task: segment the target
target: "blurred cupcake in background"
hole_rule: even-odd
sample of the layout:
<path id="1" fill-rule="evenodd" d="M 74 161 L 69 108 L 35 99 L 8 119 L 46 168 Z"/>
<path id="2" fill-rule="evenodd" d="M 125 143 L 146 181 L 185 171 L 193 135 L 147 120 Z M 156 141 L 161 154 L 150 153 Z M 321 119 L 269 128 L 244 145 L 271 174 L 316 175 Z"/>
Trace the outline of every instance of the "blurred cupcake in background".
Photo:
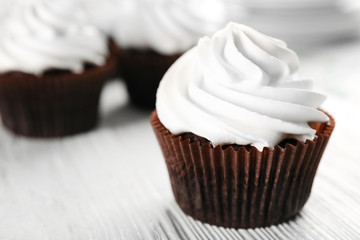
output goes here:
<path id="1" fill-rule="evenodd" d="M 4 27 L 0 41 L 0 110 L 3 123 L 7 128 L 17 134 L 29 136 L 43 137 L 62 136 L 85 131 L 94 127 L 97 121 L 99 97 L 103 84 L 116 68 L 116 50 L 114 44 L 110 44 L 106 36 L 96 28 L 88 24 L 88 20 L 78 1 L 64 0 L 30 0 L 17 5 L 13 15 L 8 19 Z"/>
<path id="2" fill-rule="evenodd" d="M 230 20 L 246 24 L 250 26 L 258 29 L 267 34 L 286 40 L 290 45 L 298 47 L 306 47 L 353 38 L 358 36 L 359 32 L 360 14 L 359 8 L 354 5 L 352 1 L 344 0 L 245 0 L 226 0 Z"/>
<path id="3" fill-rule="evenodd" d="M 113 26 L 113 36 L 119 48 L 119 64 L 122 77 L 125 79 L 132 103 L 141 107 L 154 109 L 155 103 L 155 96 L 157 87 L 163 75 L 172 63 L 184 52 L 196 44 L 199 37 L 210 34 L 225 25 L 225 18 L 223 5 L 221 1 L 211 0 L 136 0 L 123 0 L 119 6 L 119 11 Z"/>

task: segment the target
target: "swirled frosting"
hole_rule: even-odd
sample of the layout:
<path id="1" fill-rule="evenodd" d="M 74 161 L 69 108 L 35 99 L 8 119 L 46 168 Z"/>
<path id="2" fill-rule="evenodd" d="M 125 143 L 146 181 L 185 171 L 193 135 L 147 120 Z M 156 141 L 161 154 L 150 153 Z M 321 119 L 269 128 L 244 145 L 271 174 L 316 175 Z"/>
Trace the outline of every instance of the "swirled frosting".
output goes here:
<path id="1" fill-rule="evenodd" d="M 176 134 L 190 132 L 206 138 L 211 141 L 214 146 L 226 144 L 252 145 L 260 150 L 264 147 L 273 147 L 284 139 L 293 138 L 303 141 L 314 138 L 316 133 L 307 123 L 312 122 L 325 122 L 329 120 L 325 114 L 317 109 L 325 99 L 323 95 L 310 90 L 313 83 L 309 80 L 299 79 L 296 74 L 299 66 L 299 61 L 296 53 L 287 48 L 286 43 L 262 34 L 246 26 L 233 23 L 229 23 L 224 29 L 217 32 L 211 37 L 202 37 L 196 46 L 183 55 L 167 72 L 161 82 L 157 94 L 156 108 L 159 119 L 171 133 Z"/>
<path id="2" fill-rule="evenodd" d="M 85 63 L 100 65 L 104 64 L 108 54 L 107 39 L 105 35 L 95 28 L 87 24 L 86 15 L 82 13 L 76 1 L 66 0 L 31 0 L 30 2 L 22 3 L 16 10 L 6 23 L 5 28 L 0 39 L 0 72 L 20 71 L 38 75 L 49 69 L 60 69 L 69 70 L 75 73 L 79 73 L 83 71 Z"/>
<path id="3" fill-rule="evenodd" d="M 123 0 L 119 7 L 119 11 L 117 23 L 114 27 L 113 32 L 114 38 L 120 47 L 124 48 L 143 49 L 149 49 L 165 55 L 170 55 L 184 52 L 194 46 L 200 37 L 213 33 L 225 24 L 224 9 L 218 0 L 151 0 Z"/>

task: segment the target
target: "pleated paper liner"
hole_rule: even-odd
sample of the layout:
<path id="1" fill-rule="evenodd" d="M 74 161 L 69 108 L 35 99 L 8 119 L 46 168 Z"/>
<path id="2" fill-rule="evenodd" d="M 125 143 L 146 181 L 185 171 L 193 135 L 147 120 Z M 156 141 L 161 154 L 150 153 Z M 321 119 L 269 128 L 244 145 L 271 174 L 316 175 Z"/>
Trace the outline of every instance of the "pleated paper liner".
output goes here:
<path id="1" fill-rule="evenodd" d="M 80 74 L 75 74 L 68 71 L 50 71 L 41 76 L 37 76 L 21 72 L 11 72 L 0 75 L 0 111 L 3 124 L 10 130 L 16 134 L 34 137 L 52 137 L 69 135 L 90 130 L 96 125 L 98 117 L 98 108 L 100 95 L 104 82 L 115 75 L 117 64 L 117 50 L 115 44 L 110 43 L 110 55 L 104 66 L 89 66 Z"/>
<path id="2" fill-rule="evenodd" d="M 162 55 L 153 51 L 128 50 L 120 49 L 119 52 L 119 62 L 120 76 L 125 79 L 131 102 L 136 106 L 143 108 L 152 110 L 155 108 L 156 92 L 161 79 L 170 66 L 179 58 L 180 54 L 168 55 Z"/>
<path id="3" fill-rule="evenodd" d="M 175 199 L 182 210 L 193 218 L 213 225 L 236 228 L 252 228 L 263 227 L 281 223 L 293 217 L 302 209 L 310 194 L 313 181 L 319 163 L 335 124 L 333 118 L 328 115 L 331 119 L 330 124 L 315 124 L 311 125 L 318 131 L 316 140 L 308 140 L 304 143 L 297 141 L 275 146 L 274 149 L 266 148 L 261 152 L 254 147 L 242 146 L 212 147 L 210 142 L 173 135 L 161 124 L 155 110 L 151 116 L 150 120 L 162 150 L 168 169 Z"/>

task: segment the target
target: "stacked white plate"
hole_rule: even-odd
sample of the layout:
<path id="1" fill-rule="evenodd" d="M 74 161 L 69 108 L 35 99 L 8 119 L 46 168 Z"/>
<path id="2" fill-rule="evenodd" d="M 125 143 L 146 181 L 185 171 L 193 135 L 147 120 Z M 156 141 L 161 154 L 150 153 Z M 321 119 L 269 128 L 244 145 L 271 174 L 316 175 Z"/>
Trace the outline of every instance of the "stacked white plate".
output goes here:
<path id="1" fill-rule="evenodd" d="M 310 44 L 315 44 L 356 37 L 359 33 L 360 12 L 358 6 L 347 0 L 228 0 L 231 6 L 230 12 L 231 20 L 249 25 L 267 34 L 284 40 L 291 44 L 297 45 Z"/>

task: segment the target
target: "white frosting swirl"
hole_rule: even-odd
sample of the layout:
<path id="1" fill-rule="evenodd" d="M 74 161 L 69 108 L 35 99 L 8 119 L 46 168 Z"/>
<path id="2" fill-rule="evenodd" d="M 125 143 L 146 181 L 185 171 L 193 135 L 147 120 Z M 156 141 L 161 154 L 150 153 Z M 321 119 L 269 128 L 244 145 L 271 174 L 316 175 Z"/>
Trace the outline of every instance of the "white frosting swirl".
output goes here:
<path id="1" fill-rule="evenodd" d="M 294 138 L 303 141 L 314 138 L 316 133 L 307 122 L 323 122 L 328 121 L 328 117 L 322 112 L 317 109 L 325 99 L 323 95 L 309 90 L 312 84 L 310 80 L 297 80 L 296 75 L 299 63 L 297 55 L 287 47 L 284 42 L 264 35 L 246 26 L 233 23 L 229 23 L 226 28 L 216 33 L 211 38 L 205 37 L 199 40 L 198 45 L 183 55 L 167 72 L 161 82 L 158 90 L 156 108 L 159 119 L 169 131 L 175 134 L 190 132 L 206 138 L 211 141 L 213 145 L 226 144 L 252 145 L 261 150 L 264 147 L 273 147 L 286 138 Z"/>
<path id="2" fill-rule="evenodd" d="M 93 27 L 88 25 L 85 16 L 81 11 L 76 1 L 66 0 L 33 0 L 19 5 L 14 13 L 6 23 L 5 29 L 2 33 L 3 35 L 0 40 L 0 72 L 19 71 L 35 74 L 40 74 L 49 69 L 63 69 L 78 73 L 82 72 L 85 64 L 86 63 L 97 65 L 101 65 L 105 63 L 108 53 L 107 39 L 105 35 Z"/>
<path id="3" fill-rule="evenodd" d="M 224 7 L 219 0 L 128 0 L 122 0 L 122 4 L 119 7 L 118 19 L 113 31 L 114 38 L 120 47 L 126 48 L 143 49 L 150 49 L 165 55 L 170 55 L 184 52 L 194 46 L 200 37 L 213 33 L 225 24 Z"/>

